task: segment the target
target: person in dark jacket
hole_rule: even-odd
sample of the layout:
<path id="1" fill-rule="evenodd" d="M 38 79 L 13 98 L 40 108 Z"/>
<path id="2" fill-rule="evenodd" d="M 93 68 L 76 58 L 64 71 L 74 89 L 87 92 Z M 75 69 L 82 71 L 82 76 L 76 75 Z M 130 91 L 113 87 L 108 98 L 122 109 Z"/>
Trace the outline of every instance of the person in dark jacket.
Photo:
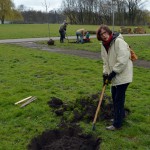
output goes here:
<path id="1" fill-rule="evenodd" d="M 116 130 L 121 128 L 122 127 L 122 123 L 125 116 L 124 106 L 125 100 L 125 95 L 128 85 L 132 82 L 133 74 L 133 64 L 130 58 L 130 51 L 129 46 L 124 40 L 121 34 L 117 33 L 112 33 L 112 32 L 107 25 L 102 25 L 98 28 L 97 33 L 97 40 L 102 41 L 101 48 L 101 55 L 103 62 L 103 84 L 111 84 L 111 91 L 113 102 L 114 113 L 114 117 L 113 122 L 111 126 L 106 127 L 107 130 Z"/>
<path id="2" fill-rule="evenodd" d="M 61 24 L 59 29 L 60 37 L 60 43 L 63 43 L 65 38 L 66 31 L 68 23 L 66 21 L 64 22 L 62 23 L 64 24 Z"/>

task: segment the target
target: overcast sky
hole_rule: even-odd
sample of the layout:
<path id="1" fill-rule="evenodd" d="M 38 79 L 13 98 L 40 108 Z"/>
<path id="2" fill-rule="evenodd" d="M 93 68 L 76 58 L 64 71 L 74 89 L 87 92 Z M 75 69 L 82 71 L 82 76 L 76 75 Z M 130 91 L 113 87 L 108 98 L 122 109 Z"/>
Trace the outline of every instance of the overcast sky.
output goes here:
<path id="1" fill-rule="evenodd" d="M 46 10 L 46 8 L 44 4 L 45 2 L 45 0 L 12 0 L 17 8 L 18 6 L 23 4 L 26 8 L 27 9 L 39 10 L 44 11 Z M 47 5 L 48 7 L 48 11 L 55 9 L 56 9 L 60 8 L 62 1 L 63 0 L 46 0 Z"/>
<path id="2" fill-rule="evenodd" d="M 27 10 L 29 9 L 38 10 L 45 11 L 46 9 L 44 6 L 44 4 L 45 0 L 12 0 L 17 8 L 18 6 L 23 4 L 26 8 Z M 60 8 L 62 1 L 63 0 L 46 0 L 47 5 L 48 7 L 48 11 L 55 9 L 56 9 Z M 145 6 L 146 9 L 150 10 L 150 0 L 146 0 L 148 1 Z"/>

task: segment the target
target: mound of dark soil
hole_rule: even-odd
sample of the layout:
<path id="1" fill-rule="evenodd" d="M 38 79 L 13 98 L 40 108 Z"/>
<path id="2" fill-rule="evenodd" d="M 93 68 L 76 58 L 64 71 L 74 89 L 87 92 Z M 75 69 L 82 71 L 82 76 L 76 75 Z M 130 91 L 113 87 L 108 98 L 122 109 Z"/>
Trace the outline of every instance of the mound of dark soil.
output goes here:
<path id="1" fill-rule="evenodd" d="M 61 100 L 58 98 L 52 97 L 50 101 L 48 103 L 49 106 L 53 108 L 53 112 L 54 111 L 56 115 L 61 116 L 63 117 L 61 118 L 69 122 L 79 122 L 81 119 L 82 121 L 84 120 L 92 122 L 93 119 L 98 105 L 100 94 L 101 93 L 96 93 L 98 94 L 94 94 L 87 97 L 81 97 L 83 98 L 76 99 L 74 105 L 73 103 L 69 104 L 70 103 L 65 103 Z M 109 119 L 113 118 L 113 107 L 111 99 L 111 97 L 104 95 L 102 103 L 100 108 L 100 112 L 98 118 L 100 120 Z M 72 117 L 69 117 L 70 116 Z"/>

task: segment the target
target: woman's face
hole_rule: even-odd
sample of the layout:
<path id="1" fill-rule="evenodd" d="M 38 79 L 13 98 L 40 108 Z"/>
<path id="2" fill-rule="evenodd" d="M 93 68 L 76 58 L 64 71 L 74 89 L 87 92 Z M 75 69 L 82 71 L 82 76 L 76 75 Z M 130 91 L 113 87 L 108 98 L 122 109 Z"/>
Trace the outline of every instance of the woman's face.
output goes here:
<path id="1" fill-rule="evenodd" d="M 102 29 L 101 30 L 100 34 L 102 41 L 106 41 L 104 42 L 108 41 L 109 37 L 110 36 L 106 30 Z"/>

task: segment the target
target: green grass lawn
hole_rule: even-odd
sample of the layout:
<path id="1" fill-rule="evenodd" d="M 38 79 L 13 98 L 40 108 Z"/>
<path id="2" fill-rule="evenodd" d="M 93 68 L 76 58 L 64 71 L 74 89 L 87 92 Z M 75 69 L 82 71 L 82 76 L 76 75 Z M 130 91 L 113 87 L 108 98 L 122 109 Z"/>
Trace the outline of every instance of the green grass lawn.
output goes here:
<path id="1" fill-rule="evenodd" d="M 73 102 L 77 98 L 95 93 L 100 92 L 102 88 L 102 62 L 85 58 L 80 58 L 80 57 L 47 52 L 34 49 L 24 48 L 19 46 L 0 44 L 0 108 L 1 112 L 0 119 L 0 150 L 25 150 L 31 139 L 47 129 L 55 129 L 61 118 L 55 116 L 52 112 L 47 103 L 53 96 L 61 99 L 65 102 Z M 129 87 L 127 93 L 126 107 L 130 109 L 131 113 L 127 118 L 125 122 L 122 130 L 114 132 L 105 130 L 106 122 L 97 122 L 96 127 L 96 132 L 92 132 L 92 123 L 80 122 L 81 127 L 88 133 L 92 133 L 102 138 L 101 150 L 148 150 L 150 147 L 150 118 L 149 120 L 150 110 L 149 104 L 150 90 L 150 70 L 148 69 L 134 67 L 134 81 Z M 23 108 L 15 105 L 13 103 L 31 95 L 37 97 L 37 100 Z M 108 85 L 106 92 L 110 96 L 110 89 Z M 137 51 L 141 49 L 138 47 Z M 143 46 L 140 42 L 141 47 Z"/>
<path id="2" fill-rule="evenodd" d="M 32 38 L 45 37 L 49 37 L 49 35 L 48 24 L 3 24 L 5 25 L 0 24 L 0 39 L 9 39 L 26 38 Z M 96 31 L 99 26 L 100 25 L 71 25 L 69 24 L 67 28 L 67 35 L 70 36 L 75 36 L 75 33 L 77 29 L 84 28 L 88 30 Z M 50 24 L 50 37 L 55 37 L 59 36 L 59 32 L 58 32 L 60 24 Z M 149 32 L 150 34 L 150 28 L 146 27 L 148 26 L 143 26 L 148 34 Z M 120 26 L 115 26 L 114 29 L 115 31 L 119 31 Z M 132 26 L 131 28 L 133 29 L 134 27 Z M 112 28 L 111 26 L 110 28 Z"/>

